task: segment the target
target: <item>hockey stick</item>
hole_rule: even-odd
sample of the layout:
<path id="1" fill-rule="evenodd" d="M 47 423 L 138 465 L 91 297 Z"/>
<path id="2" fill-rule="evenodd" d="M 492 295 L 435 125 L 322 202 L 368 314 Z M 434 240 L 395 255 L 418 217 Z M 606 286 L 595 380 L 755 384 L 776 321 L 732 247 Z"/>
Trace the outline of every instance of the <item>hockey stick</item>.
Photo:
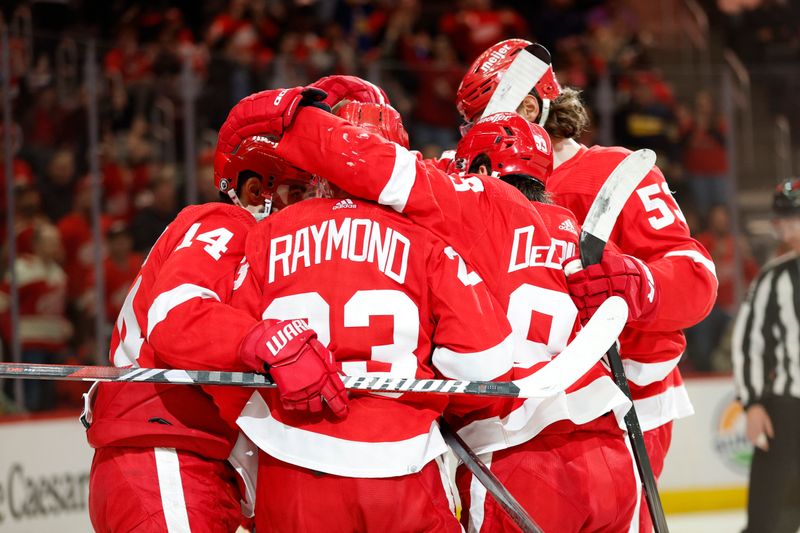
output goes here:
<path id="1" fill-rule="evenodd" d="M 551 63 L 551 57 L 547 49 L 538 44 L 532 44 L 519 52 L 506 71 L 492 95 L 482 115 L 484 117 L 500 112 L 510 112 L 514 113 L 522 102 L 525 96 L 530 93 L 549 67 Z"/>
<path id="2" fill-rule="evenodd" d="M 613 171 L 597 195 L 584 221 L 580 238 L 580 249 L 581 261 L 584 267 L 601 262 L 604 249 L 617 218 L 623 207 L 634 190 L 654 166 L 656 158 L 651 150 L 639 150 L 626 157 Z M 628 435 L 641 479 L 644 486 L 645 496 L 656 533 L 668 533 L 668 528 L 637 414 L 633 404 L 625 417 Z M 615 383 L 631 401 L 630 389 L 620 355 L 616 346 L 612 346 L 608 352 L 608 358 Z"/>
<path id="3" fill-rule="evenodd" d="M 588 371 L 598 360 L 583 359 L 584 366 L 571 365 L 573 372 L 567 375 L 554 362 L 563 357 L 574 358 L 573 352 L 580 350 L 585 353 L 592 353 L 592 347 L 588 345 L 587 341 L 599 340 L 594 329 L 602 329 L 607 335 L 604 340 L 613 343 L 621 332 L 619 320 L 627 321 L 627 305 L 620 297 L 611 297 L 603 303 L 593 317 L 566 348 L 552 361 L 530 376 L 517 381 L 532 383 L 558 383 L 561 390 L 567 389 L 563 382 L 568 381 L 572 384 Z M 542 533 L 541 529 L 492 472 L 445 421 L 441 419 L 440 424 L 441 432 L 447 443 L 460 460 L 481 483 L 513 521 L 526 533 Z"/>
<path id="4" fill-rule="evenodd" d="M 0 378 L 41 379 L 79 381 L 128 382 L 198 385 L 231 386 L 250 388 L 276 388 L 275 384 L 267 375 L 254 373 L 218 371 L 142 368 L 125 368 L 98 366 L 83 366 L 0 363 Z M 526 397 L 528 392 L 534 397 L 551 395 L 555 392 L 529 389 L 523 391 L 515 382 L 493 382 L 457 380 L 420 379 L 368 376 L 341 376 L 346 389 L 357 391 L 459 394 L 505 397 Z"/>
<path id="5" fill-rule="evenodd" d="M 347 390 L 377 392 L 461 394 L 502 397 L 537 398 L 550 397 L 564 390 L 589 370 L 615 341 L 627 319 L 627 307 L 621 298 L 609 298 L 598 310 L 593 317 L 562 353 L 533 375 L 516 381 L 504 382 L 404 378 L 387 376 L 341 376 Z M 253 373 L 195 370 L 53 365 L 18 363 L 0 363 L 0 378 L 45 379 L 80 381 L 140 382 L 172 384 L 236 386 L 255 388 L 272 388 L 277 387 L 267 375 Z"/>
<path id="6" fill-rule="evenodd" d="M 498 504 L 524 533 L 544 533 L 541 529 L 522 506 L 496 477 L 480 458 L 466 444 L 444 420 L 440 420 L 439 424 L 441 432 L 446 442 L 460 460 L 489 492 Z"/>

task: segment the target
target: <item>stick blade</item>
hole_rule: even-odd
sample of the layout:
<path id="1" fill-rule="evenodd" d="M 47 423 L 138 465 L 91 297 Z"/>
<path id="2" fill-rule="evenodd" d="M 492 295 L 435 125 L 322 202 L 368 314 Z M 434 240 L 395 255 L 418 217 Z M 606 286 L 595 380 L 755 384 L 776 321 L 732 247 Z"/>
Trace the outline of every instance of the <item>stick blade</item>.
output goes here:
<path id="1" fill-rule="evenodd" d="M 519 52 L 500 81 L 481 117 L 486 117 L 499 112 L 509 112 L 514 113 L 527 95 L 546 72 L 550 65 L 550 54 L 542 45 L 531 45 Z"/>
<path id="2" fill-rule="evenodd" d="M 656 154 L 650 149 L 641 149 L 630 154 L 624 159 L 619 164 L 609 176 L 598 193 L 582 225 L 582 230 L 593 235 L 600 240 L 607 242 L 616 221 L 625 204 L 639 184 L 656 164 Z"/>

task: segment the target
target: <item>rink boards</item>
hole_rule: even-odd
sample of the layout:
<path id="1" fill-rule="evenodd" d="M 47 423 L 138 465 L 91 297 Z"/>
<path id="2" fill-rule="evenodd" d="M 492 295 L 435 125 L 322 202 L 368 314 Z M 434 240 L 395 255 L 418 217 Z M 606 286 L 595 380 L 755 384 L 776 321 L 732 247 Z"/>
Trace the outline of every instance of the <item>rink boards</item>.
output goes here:
<path id="1" fill-rule="evenodd" d="M 735 400 L 732 376 L 724 376 L 684 379 L 695 411 L 693 416 L 675 422 L 672 442 L 659 485 L 665 509 L 668 513 L 740 508 L 745 506 L 747 477 L 753 447 L 746 441 L 744 412 Z"/>

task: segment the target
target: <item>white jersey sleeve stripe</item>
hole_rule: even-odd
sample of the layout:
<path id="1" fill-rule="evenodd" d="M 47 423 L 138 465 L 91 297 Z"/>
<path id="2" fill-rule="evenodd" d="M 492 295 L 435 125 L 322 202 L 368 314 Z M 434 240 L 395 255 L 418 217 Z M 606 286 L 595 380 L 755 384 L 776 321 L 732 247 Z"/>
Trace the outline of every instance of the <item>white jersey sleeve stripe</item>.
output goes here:
<path id="1" fill-rule="evenodd" d="M 682 354 L 677 357 L 670 360 L 654 363 L 645 363 L 627 359 L 623 359 L 623 366 L 628 380 L 639 386 L 645 386 L 665 379 L 673 370 L 678 364 L 682 356 Z"/>
<path id="2" fill-rule="evenodd" d="M 179 459 L 175 448 L 155 448 L 155 461 L 163 510 L 168 533 L 191 533 L 180 472 Z"/>
<path id="3" fill-rule="evenodd" d="M 481 352 L 459 353 L 444 347 L 438 347 L 434 349 L 432 360 L 434 366 L 446 377 L 450 379 L 463 379 L 477 381 L 490 381 L 511 370 L 513 363 L 513 339 L 510 335 L 499 344 Z"/>
<path id="4" fill-rule="evenodd" d="M 717 275 L 715 265 L 712 261 L 697 250 L 676 250 L 667 253 L 664 257 L 672 257 L 681 256 L 689 258 L 695 262 L 700 264 L 707 268 L 716 279 Z"/>
<path id="5" fill-rule="evenodd" d="M 391 207 L 399 212 L 403 212 L 416 179 L 416 166 L 417 158 L 410 152 L 399 145 L 395 145 L 396 151 L 396 156 L 394 165 L 391 176 L 381 192 L 377 201 L 382 205 Z"/>
<path id="6" fill-rule="evenodd" d="M 202 298 L 220 300 L 219 296 L 212 290 L 193 284 L 183 284 L 163 293 L 156 297 L 148 311 L 147 320 L 147 336 L 148 340 L 156 325 L 165 320 L 170 311 L 182 304 L 194 298 Z"/>
<path id="7" fill-rule="evenodd" d="M 639 418 L 642 431 L 648 431 L 659 427 L 671 421 L 694 415 L 694 409 L 689 398 L 688 393 L 684 385 L 670 387 L 661 393 L 650 397 L 633 400 Z M 624 422 L 619 426 L 624 429 Z"/>

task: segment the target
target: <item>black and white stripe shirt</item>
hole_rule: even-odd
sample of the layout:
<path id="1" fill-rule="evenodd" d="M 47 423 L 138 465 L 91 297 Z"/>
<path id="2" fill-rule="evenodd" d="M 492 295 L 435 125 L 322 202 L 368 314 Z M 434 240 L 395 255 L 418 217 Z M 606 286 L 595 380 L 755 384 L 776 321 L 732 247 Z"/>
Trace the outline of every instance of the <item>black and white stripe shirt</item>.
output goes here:
<path id="1" fill-rule="evenodd" d="M 737 317 L 733 333 L 732 350 L 733 369 L 739 398 L 745 406 L 755 403 L 768 396 L 788 396 L 800 398 L 800 256 L 795 253 L 788 253 L 767 264 L 753 283 Z"/>

